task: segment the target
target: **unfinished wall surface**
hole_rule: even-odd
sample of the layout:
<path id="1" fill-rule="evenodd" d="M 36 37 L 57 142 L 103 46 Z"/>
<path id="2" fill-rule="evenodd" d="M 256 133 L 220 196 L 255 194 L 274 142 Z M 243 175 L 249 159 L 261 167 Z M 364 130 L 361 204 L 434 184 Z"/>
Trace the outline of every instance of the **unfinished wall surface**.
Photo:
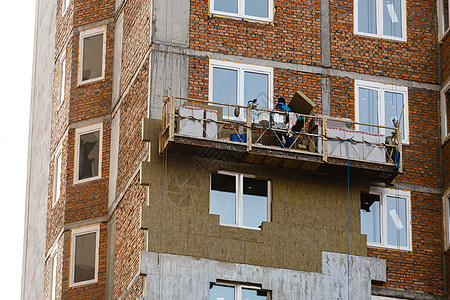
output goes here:
<path id="1" fill-rule="evenodd" d="M 263 289 L 271 291 L 272 300 L 293 299 L 350 299 L 367 300 L 371 299 L 371 280 L 384 281 L 386 276 L 384 261 L 380 259 L 346 255 L 327 252 L 322 252 L 322 269 L 316 273 L 254 266 L 245 264 L 224 263 L 212 260 L 151 252 L 143 252 L 141 260 L 141 273 L 146 275 L 147 287 L 145 299 L 180 299 L 205 300 L 209 299 L 210 289 L 210 284 L 223 281 L 239 282 L 259 286 Z"/>
<path id="2" fill-rule="evenodd" d="M 149 190 L 149 206 L 142 206 L 141 227 L 148 230 L 148 251 L 170 253 L 212 259 L 220 261 L 317 272 L 321 270 L 321 251 L 366 255 L 366 237 L 360 234 L 359 201 L 359 192 L 369 187 L 361 183 L 352 182 L 349 197 L 349 207 L 347 201 L 347 183 L 345 179 L 327 178 L 327 185 L 323 186 L 323 178 L 300 172 L 247 164 L 229 163 L 211 158 L 201 158 L 167 153 L 164 158 L 158 156 L 152 145 L 150 162 L 143 163 L 141 181 Z M 271 221 L 263 223 L 261 231 L 219 225 L 219 216 L 209 214 L 210 173 L 220 170 L 252 174 L 261 179 L 270 180 L 272 186 L 271 209 Z M 152 141 L 156 139 L 161 123 L 157 120 L 152 120 L 150 130 L 154 133 Z"/>
<path id="3" fill-rule="evenodd" d="M 31 98 L 30 119 L 30 129 L 28 145 L 27 184 L 25 210 L 24 242 L 21 295 L 21 299 L 42 299 L 44 295 L 44 271 L 47 202 L 48 198 L 48 186 L 50 155 L 50 140 L 51 114 L 54 62 L 53 64 L 56 24 L 56 1 L 40 0 L 36 2 L 35 33 Z"/>

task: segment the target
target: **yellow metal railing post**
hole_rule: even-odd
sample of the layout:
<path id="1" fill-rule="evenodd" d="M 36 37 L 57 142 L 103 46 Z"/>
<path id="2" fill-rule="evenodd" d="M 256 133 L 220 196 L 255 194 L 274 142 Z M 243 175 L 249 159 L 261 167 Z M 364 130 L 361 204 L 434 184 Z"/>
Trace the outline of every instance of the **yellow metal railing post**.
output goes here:
<path id="1" fill-rule="evenodd" d="M 322 123 L 323 127 L 322 132 L 323 130 L 322 139 L 322 147 L 323 161 L 326 162 L 327 162 L 328 153 L 328 149 L 327 144 L 328 144 L 327 139 L 327 118 L 323 117 L 322 118 Z"/>
<path id="2" fill-rule="evenodd" d="M 252 134 L 251 130 L 252 120 L 252 109 L 249 105 L 249 107 L 247 107 L 247 121 L 246 119 L 247 125 L 247 151 L 251 151 L 252 145 Z"/>
<path id="3" fill-rule="evenodd" d="M 175 124 L 175 103 L 173 95 L 170 95 L 169 100 L 169 141 L 172 141 L 174 136 Z"/>

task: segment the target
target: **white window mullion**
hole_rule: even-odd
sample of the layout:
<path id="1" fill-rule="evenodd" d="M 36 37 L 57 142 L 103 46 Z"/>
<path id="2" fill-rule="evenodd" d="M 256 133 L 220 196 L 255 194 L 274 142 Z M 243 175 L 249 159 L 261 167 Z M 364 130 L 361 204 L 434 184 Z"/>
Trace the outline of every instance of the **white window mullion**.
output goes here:
<path id="1" fill-rule="evenodd" d="M 239 16 L 244 16 L 245 14 L 245 5 L 244 0 L 238 0 L 238 12 Z"/>
<path id="2" fill-rule="evenodd" d="M 381 204 L 380 202 L 381 210 L 381 225 L 380 223 L 381 229 L 381 239 L 382 245 L 387 245 L 387 211 L 386 196 L 383 192 L 381 195 Z"/>
<path id="3" fill-rule="evenodd" d="M 238 176 L 237 174 L 237 194 L 236 192 L 237 201 L 236 205 L 237 209 L 237 214 L 238 226 L 243 226 L 243 175 L 239 174 Z"/>
<path id="4" fill-rule="evenodd" d="M 379 36 L 383 36 L 383 0 L 377 0 L 376 3 L 376 10 L 377 28 L 377 33 L 375 33 Z"/>
<path id="5" fill-rule="evenodd" d="M 237 285 L 235 289 L 235 299 L 238 300 L 242 300 L 242 286 L 238 285 Z"/>
<path id="6" fill-rule="evenodd" d="M 377 125 L 386 126 L 385 113 L 385 93 L 386 91 L 382 88 L 381 87 L 378 91 L 378 102 L 379 120 L 379 124 Z M 385 128 L 378 128 L 378 134 L 386 135 L 385 134 Z"/>

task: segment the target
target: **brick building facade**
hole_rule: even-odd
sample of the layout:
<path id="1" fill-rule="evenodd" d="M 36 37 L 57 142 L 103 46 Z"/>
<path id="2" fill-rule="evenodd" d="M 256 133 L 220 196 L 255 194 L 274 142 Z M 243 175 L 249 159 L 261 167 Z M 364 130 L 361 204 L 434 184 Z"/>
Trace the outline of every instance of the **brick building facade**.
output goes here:
<path id="1" fill-rule="evenodd" d="M 447 251 L 450 240 L 450 182 L 447 104 L 450 97 L 449 64 L 448 1 L 364 0 L 345 1 L 247 0 L 101 0 L 37 0 L 33 87 L 22 299 L 228 299 L 230 292 L 237 299 L 262 299 L 447 299 L 450 294 L 450 257 Z M 289 102 L 299 90 L 315 104 L 295 137 L 294 147 L 274 142 L 283 133 L 255 122 L 247 101 L 257 97 L 261 113 L 272 111 L 280 96 Z M 183 124 L 200 125 L 204 131 L 213 124 L 214 137 L 182 132 Z M 400 122 L 396 145 L 387 143 L 393 116 Z M 181 109 L 201 110 L 204 116 L 183 118 Z M 333 121 L 345 131 L 345 136 L 333 136 Z M 225 193 L 233 195 L 232 208 L 224 206 Z M 246 133 L 246 140 L 233 141 L 230 135 Z M 210 107 L 195 101 L 212 101 Z M 364 139 L 371 134 L 378 142 Z M 256 217 L 258 225 L 247 225 Z M 381 151 L 375 160 L 368 158 Z"/>

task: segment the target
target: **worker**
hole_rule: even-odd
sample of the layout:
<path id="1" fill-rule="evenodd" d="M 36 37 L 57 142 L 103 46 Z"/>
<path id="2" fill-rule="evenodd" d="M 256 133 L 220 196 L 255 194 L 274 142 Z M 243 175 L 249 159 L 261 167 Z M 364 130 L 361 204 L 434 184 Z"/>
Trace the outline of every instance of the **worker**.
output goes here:
<path id="1" fill-rule="evenodd" d="M 293 138 L 292 134 L 287 135 L 285 132 L 274 131 L 277 137 L 277 142 L 279 146 L 284 148 L 288 148 L 292 145 L 293 141 Z M 275 107 L 275 111 L 291 112 L 290 108 L 286 106 L 286 103 L 285 98 L 281 97 L 279 99 L 278 97 L 278 102 Z M 283 128 L 284 127 L 288 120 L 289 115 L 287 115 L 283 118 L 285 124 L 283 124 Z"/>

